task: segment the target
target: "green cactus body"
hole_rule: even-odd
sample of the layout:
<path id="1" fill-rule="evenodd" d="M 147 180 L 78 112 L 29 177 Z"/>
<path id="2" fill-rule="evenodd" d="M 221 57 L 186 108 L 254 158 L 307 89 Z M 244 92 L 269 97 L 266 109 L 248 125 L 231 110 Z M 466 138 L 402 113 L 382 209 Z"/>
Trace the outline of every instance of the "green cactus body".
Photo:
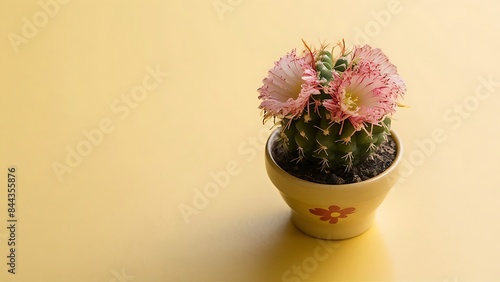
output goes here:
<path id="1" fill-rule="evenodd" d="M 384 141 L 389 133 L 391 121 L 388 117 L 378 124 L 368 124 L 361 130 L 356 131 L 351 123 L 347 119 L 340 123 L 331 121 L 329 112 L 323 107 L 315 107 L 322 99 L 328 99 L 329 95 L 323 92 L 310 98 L 309 105 L 300 116 L 293 119 L 281 119 L 281 140 L 286 149 L 297 157 L 294 159 L 298 162 L 304 161 L 317 162 L 323 170 L 343 168 L 347 170 L 359 164 L 375 151 L 380 144 Z M 316 67 L 321 83 L 327 85 L 333 78 L 333 71 L 342 72 L 347 68 L 349 63 L 345 57 L 341 57 L 333 63 L 332 54 L 328 51 L 322 50 L 317 54 Z"/>

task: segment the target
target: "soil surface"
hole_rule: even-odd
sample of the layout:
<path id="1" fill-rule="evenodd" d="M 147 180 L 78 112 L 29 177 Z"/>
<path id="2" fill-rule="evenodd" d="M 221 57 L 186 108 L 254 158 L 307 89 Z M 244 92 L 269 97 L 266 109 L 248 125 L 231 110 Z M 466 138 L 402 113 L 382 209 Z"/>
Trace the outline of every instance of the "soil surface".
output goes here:
<path id="1" fill-rule="evenodd" d="M 278 165 L 290 174 L 307 181 L 324 184 L 346 184 L 360 182 L 372 178 L 385 171 L 393 162 L 396 156 L 397 145 L 389 135 L 388 139 L 382 143 L 374 153 L 358 166 L 354 167 L 349 171 L 342 169 L 333 171 L 329 170 L 321 171 L 317 164 L 309 161 L 304 161 L 298 164 L 292 161 L 296 156 L 291 155 L 281 146 L 275 146 L 272 150 L 273 157 Z"/>

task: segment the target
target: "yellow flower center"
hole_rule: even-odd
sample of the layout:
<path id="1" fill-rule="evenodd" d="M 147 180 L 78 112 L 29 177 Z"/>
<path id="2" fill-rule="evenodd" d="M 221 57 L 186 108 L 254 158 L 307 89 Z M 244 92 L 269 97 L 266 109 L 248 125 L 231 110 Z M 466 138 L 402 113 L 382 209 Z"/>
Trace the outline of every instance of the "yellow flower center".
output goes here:
<path id="1" fill-rule="evenodd" d="M 347 109 L 346 110 L 353 112 L 357 111 L 359 107 L 358 106 L 359 96 L 352 92 L 346 92 L 343 101 L 342 101 L 344 105 L 345 105 Z"/>
<path id="2" fill-rule="evenodd" d="M 330 216 L 333 218 L 336 218 L 340 216 L 342 214 L 338 212 L 332 212 Z"/>

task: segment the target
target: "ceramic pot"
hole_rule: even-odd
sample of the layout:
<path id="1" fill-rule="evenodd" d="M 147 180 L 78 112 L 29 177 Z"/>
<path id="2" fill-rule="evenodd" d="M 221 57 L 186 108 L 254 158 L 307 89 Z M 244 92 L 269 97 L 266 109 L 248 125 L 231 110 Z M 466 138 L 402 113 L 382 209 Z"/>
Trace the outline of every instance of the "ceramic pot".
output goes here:
<path id="1" fill-rule="evenodd" d="M 402 158 L 402 145 L 396 133 L 391 130 L 391 135 L 397 146 L 396 158 L 390 167 L 375 177 L 361 182 L 348 184 L 336 185 L 313 183 L 296 177 L 283 170 L 274 160 L 272 154 L 272 147 L 279 137 L 279 127 L 270 136 L 267 141 L 265 154 L 266 169 L 271 182 L 277 187 L 285 201 L 292 210 L 291 219 L 294 225 L 303 232 L 314 237 L 325 239 L 345 239 L 359 235 L 369 229 L 372 224 L 377 207 L 382 203 L 387 194 L 398 179 L 397 168 Z"/>

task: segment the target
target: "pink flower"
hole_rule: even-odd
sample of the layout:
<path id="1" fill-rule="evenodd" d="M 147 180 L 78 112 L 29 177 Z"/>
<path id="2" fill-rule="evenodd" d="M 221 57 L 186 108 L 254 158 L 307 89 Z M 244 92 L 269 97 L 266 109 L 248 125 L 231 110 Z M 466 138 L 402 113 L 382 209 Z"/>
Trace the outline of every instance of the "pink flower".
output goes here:
<path id="1" fill-rule="evenodd" d="M 350 121 L 356 130 L 361 130 L 366 123 L 376 124 L 383 120 L 384 117 L 394 112 L 397 106 L 397 98 L 403 95 L 406 86 L 397 73 L 396 67 L 390 63 L 385 55 L 378 49 L 372 49 L 370 46 L 366 45 L 360 48 L 356 48 L 353 53 L 353 66 L 350 67 L 329 83 L 329 87 L 325 90 L 331 97 L 331 99 L 326 99 L 323 104 L 331 113 L 333 122 L 342 122 L 347 119 Z"/>
<path id="2" fill-rule="evenodd" d="M 329 221 L 330 224 L 335 224 L 337 223 L 339 218 L 346 218 L 348 214 L 354 213 L 357 210 L 353 207 L 352 207 L 341 209 L 339 206 L 333 205 L 327 209 L 319 208 L 309 209 L 310 212 L 315 215 L 321 216 L 319 220 L 325 221 Z"/>
<path id="3" fill-rule="evenodd" d="M 391 77 L 392 81 L 397 84 L 400 92 L 395 94 L 402 95 L 406 91 L 406 87 L 404 82 L 402 78 L 398 75 L 397 71 L 397 67 L 391 63 L 386 55 L 378 48 L 373 48 L 368 45 L 363 45 L 365 46 L 355 48 L 353 57 L 361 61 L 359 63 L 368 62 L 375 64 L 382 73 L 386 74 Z"/>
<path id="4" fill-rule="evenodd" d="M 361 47 L 356 47 L 353 53 L 353 57 L 361 61 L 370 62 L 377 66 L 379 70 L 383 73 L 390 74 L 397 74 L 397 70 L 395 66 L 391 63 L 389 61 L 388 57 L 378 48 L 373 48 L 369 45 L 365 45 Z"/>
<path id="5" fill-rule="evenodd" d="M 268 72 L 268 76 L 263 81 L 264 85 L 258 89 L 260 95 L 258 98 L 262 100 L 259 108 L 265 111 L 264 119 L 274 116 L 280 117 L 293 118 L 301 115 L 308 102 L 311 95 L 320 93 L 319 89 L 319 83 L 316 72 L 312 66 L 312 59 L 310 55 L 302 56 L 297 56 L 295 50 L 293 50 L 274 64 L 276 65 Z"/>

